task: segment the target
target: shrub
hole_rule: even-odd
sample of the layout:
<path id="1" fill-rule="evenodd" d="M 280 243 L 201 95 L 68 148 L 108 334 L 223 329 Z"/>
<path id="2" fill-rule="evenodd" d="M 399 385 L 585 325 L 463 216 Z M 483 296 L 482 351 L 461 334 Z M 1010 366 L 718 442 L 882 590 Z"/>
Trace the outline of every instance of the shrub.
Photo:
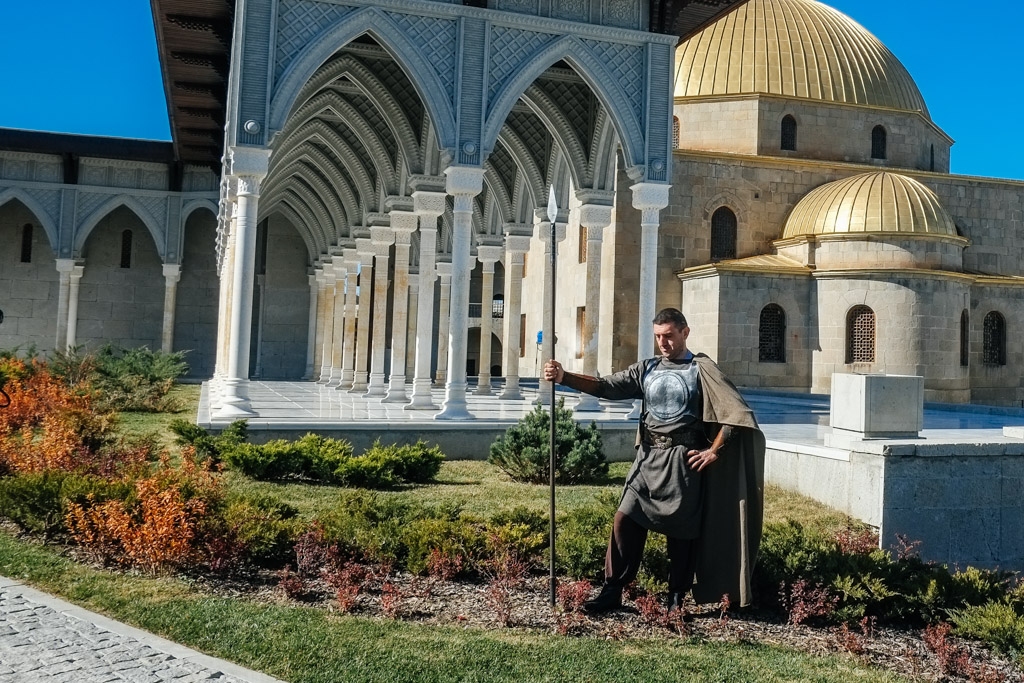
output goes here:
<path id="1" fill-rule="evenodd" d="M 485 542 L 484 536 L 481 530 L 482 525 L 476 524 L 469 520 L 439 516 L 428 516 L 409 521 L 403 530 L 401 541 L 405 550 L 405 568 L 412 573 L 423 575 L 428 573 L 432 556 L 435 551 L 447 556 L 474 559 L 482 556 Z M 464 566 L 463 573 L 469 568 Z"/>
<path id="2" fill-rule="evenodd" d="M 226 453 L 225 462 L 229 467 L 255 479 L 280 479 L 290 475 L 295 476 L 304 469 L 302 455 L 296 443 L 278 439 L 259 445 L 247 443 L 240 444 Z"/>
<path id="3" fill-rule="evenodd" d="M 550 446 L 550 414 L 547 408 L 539 405 L 508 430 L 491 445 L 488 461 L 497 466 L 514 480 L 531 483 L 544 483 L 548 481 Z M 564 409 L 564 398 L 556 408 L 555 480 L 562 484 L 584 483 L 601 479 L 607 475 L 608 467 L 602 448 L 602 438 L 594 422 L 586 428 L 580 426 L 573 418 L 572 410 Z"/>
<path id="4" fill-rule="evenodd" d="M 605 555 L 610 535 L 613 517 L 618 504 L 618 498 L 612 493 L 602 493 L 597 496 L 594 502 L 575 508 L 559 520 L 558 533 L 556 539 L 557 558 L 560 570 L 575 579 L 596 579 L 602 576 Z"/>
<path id="5" fill-rule="evenodd" d="M 216 435 L 212 435 L 205 429 L 187 420 L 178 418 L 169 423 L 169 428 L 176 436 L 176 443 L 183 446 L 188 445 L 193 447 L 200 458 L 209 459 L 214 462 L 220 462 L 226 453 L 236 448 L 246 441 L 248 435 L 247 420 L 238 420 L 231 423 L 220 433 Z"/>
<path id="6" fill-rule="evenodd" d="M 271 496 L 233 496 L 228 499 L 220 516 L 223 521 L 223 529 L 238 543 L 244 558 L 257 565 L 267 567 L 280 567 L 289 559 L 294 541 L 301 532 L 303 524 L 297 516 L 297 509 Z"/>
<path id="7" fill-rule="evenodd" d="M 47 535 L 64 529 L 61 490 L 68 473 L 45 471 L 18 474 L 0 479 L 0 516 L 7 518 L 25 531 Z"/>
<path id="8" fill-rule="evenodd" d="M 396 445 L 382 446 L 378 440 L 362 455 L 342 460 L 334 472 L 334 480 L 338 483 L 347 486 L 370 488 L 387 488 L 404 483 L 422 483 L 432 480 L 436 475 L 444 458 L 439 448 L 428 448 L 424 442 L 420 441 L 412 445 Z"/>
<path id="9" fill-rule="evenodd" d="M 950 618 L 958 635 L 983 641 L 1000 653 L 1015 656 L 1024 663 L 1024 611 L 1017 609 L 1007 600 L 985 602 L 983 605 L 970 606 L 960 610 L 950 611 Z"/>
<path id="10" fill-rule="evenodd" d="M 176 380 L 187 372 L 188 366 L 184 359 L 184 352 L 151 351 L 146 346 L 124 350 L 107 343 L 95 353 L 95 369 L 88 381 L 96 391 L 100 405 L 109 409 L 122 411 L 173 412 L 181 408 L 180 401 L 173 400 L 167 395 Z M 78 354 L 76 350 L 68 353 Z"/>

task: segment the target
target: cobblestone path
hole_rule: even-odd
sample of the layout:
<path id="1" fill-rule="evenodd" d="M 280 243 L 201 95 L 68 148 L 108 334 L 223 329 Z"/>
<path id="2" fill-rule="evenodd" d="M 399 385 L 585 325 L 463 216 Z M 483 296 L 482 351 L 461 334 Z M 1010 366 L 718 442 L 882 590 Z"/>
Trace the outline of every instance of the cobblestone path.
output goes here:
<path id="1" fill-rule="evenodd" d="M 219 683 L 268 683 L 276 679 L 200 653 L 99 615 L 0 577 L 0 683 L 110 683 L 117 682 L 146 683 L 215 681 Z"/>

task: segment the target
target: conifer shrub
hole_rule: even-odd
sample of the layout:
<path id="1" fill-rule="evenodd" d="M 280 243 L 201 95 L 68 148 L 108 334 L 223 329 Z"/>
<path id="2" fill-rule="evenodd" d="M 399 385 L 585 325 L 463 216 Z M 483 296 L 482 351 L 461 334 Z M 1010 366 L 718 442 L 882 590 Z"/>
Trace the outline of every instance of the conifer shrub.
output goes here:
<path id="1" fill-rule="evenodd" d="M 498 467 L 516 481 L 531 483 L 547 483 L 549 476 L 550 437 L 550 408 L 538 405 L 491 445 L 488 461 Z M 594 422 L 584 428 L 574 420 L 572 412 L 564 407 L 564 399 L 560 399 L 556 407 L 555 478 L 558 484 L 573 484 L 599 481 L 607 476 L 608 466 L 602 448 L 602 438 Z"/>
<path id="2" fill-rule="evenodd" d="M 181 402 L 167 396 L 176 380 L 189 371 L 184 352 L 153 351 L 146 347 L 124 349 L 107 343 L 94 352 L 83 352 L 80 346 L 65 352 L 55 352 L 51 361 L 52 372 L 70 385 L 87 387 L 95 393 L 97 406 L 102 410 L 153 412 L 173 412 L 181 409 Z"/>
<path id="3" fill-rule="evenodd" d="M 997 652 L 1015 657 L 1020 663 L 1024 665 L 1024 604 L 1016 603 L 1008 596 L 998 600 L 992 600 L 984 604 L 971 606 L 950 612 L 950 619 L 954 626 L 956 634 L 968 638 L 980 640 L 988 644 Z"/>
<path id="4" fill-rule="evenodd" d="M 176 435 L 175 443 L 182 446 L 192 446 L 200 459 L 209 459 L 216 464 L 223 459 L 224 455 L 246 441 L 248 437 L 247 420 L 237 420 L 231 423 L 218 434 L 212 435 L 205 429 L 188 420 L 179 418 L 172 421 L 169 425 L 170 431 Z"/>
<path id="5" fill-rule="evenodd" d="M 299 517 L 296 508 L 272 496 L 266 495 L 247 496 L 235 494 L 228 497 L 222 509 L 218 511 L 213 521 L 215 526 L 210 533 L 228 538 L 244 559 L 258 566 L 277 568 L 289 561 L 295 541 L 302 534 L 305 525 Z"/>

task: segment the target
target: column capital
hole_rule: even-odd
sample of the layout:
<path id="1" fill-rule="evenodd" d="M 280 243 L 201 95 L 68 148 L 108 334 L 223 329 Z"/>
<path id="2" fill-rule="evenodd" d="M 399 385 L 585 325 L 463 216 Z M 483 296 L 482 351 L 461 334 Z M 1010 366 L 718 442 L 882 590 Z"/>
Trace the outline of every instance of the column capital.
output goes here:
<path id="1" fill-rule="evenodd" d="M 489 266 L 492 270 L 495 262 L 502 260 L 504 247 L 496 245 L 481 245 L 477 247 L 477 260 L 486 268 Z"/>
<path id="2" fill-rule="evenodd" d="M 347 267 L 350 272 L 359 264 L 359 252 L 355 246 L 347 247 L 343 250 L 343 259 Z"/>
<path id="3" fill-rule="evenodd" d="M 389 214 L 391 218 L 390 224 L 395 234 L 395 240 L 406 244 L 410 242 L 412 232 L 414 232 L 418 226 L 418 214 L 412 211 L 394 209 Z"/>
<path id="4" fill-rule="evenodd" d="M 435 264 L 435 268 L 438 275 L 442 277 L 450 277 L 452 274 L 452 266 L 451 262 L 444 261 L 440 261 Z"/>
<path id="5" fill-rule="evenodd" d="M 369 238 L 358 238 L 356 241 L 356 250 L 359 260 L 362 265 L 372 266 L 375 253 L 372 240 Z"/>
<path id="6" fill-rule="evenodd" d="M 69 259 L 59 258 L 55 260 L 56 266 L 56 270 L 61 273 L 70 273 L 76 264 L 75 259 Z"/>
<path id="7" fill-rule="evenodd" d="M 444 171 L 446 178 L 445 188 L 448 194 L 455 196 L 474 196 L 482 192 L 484 171 L 482 167 L 460 166 L 449 166 Z"/>
<path id="8" fill-rule="evenodd" d="M 588 228 L 588 237 L 591 230 L 599 234 L 602 229 L 608 227 L 612 221 L 613 206 L 598 204 L 584 204 L 579 207 L 579 224 Z"/>
<path id="9" fill-rule="evenodd" d="M 318 288 L 319 284 L 319 277 L 318 273 L 314 272 L 308 274 L 308 283 L 311 288 Z"/>
<path id="10" fill-rule="evenodd" d="M 232 146 L 228 148 L 228 157 L 229 175 L 238 179 L 238 195 L 259 195 L 259 183 L 268 175 L 269 167 L 270 150 L 264 147 Z"/>
<path id="11" fill-rule="evenodd" d="M 633 195 L 633 207 L 641 211 L 656 210 L 660 210 L 668 206 L 669 202 L 669 193 L 671 185 L 663 183 L 638 182 L 632 185 L 631 188 Z"/>
<path id="12" fill-rule="evenodd" d="M 505 238 L 505 248 L 507 252 L 515 254 L 522 254 L 528 252 L 530 248 L 532 237 L 528 235 L 519 235 L 507 234 Z"/>
<path id="13" fill-rule="evenodd" d="M 546 219 L 538 225 L 538 235 L 542 242 L 546 244 L 550 242 L 551 238 L 550 233 L 550 224 Z M 555 242 L 562 242 L 566 237 L 566 230 L 567 224 L 563 222 L 556 222 L 555 227 Z"/>
<path id="14" fill-rule="evenodd" d="M 429 219 L 433 217 L 434 221 L 446 211 L 446 200 L 447 194 L 442 191 L 435 191 L 417 190 L 412 193 L 412 197 L 414 202 L 414 211 L 418 216 Z"/>
<path id="15" fill-rule="evenodd" d="M 394 243 L 395 239 L 395 231 L 390 227 L 378 226 L 374 226 L 370 228 L 372 244 L 376 254 L 380 253 L 379 247 L 387 247 Z"/>
<path id="16" fill-rule="evenodd" d="M 163 274 L 166 280 L 170 282 L 177 282 L 180 280 L 181 270 L 180 264 L 163 264 L 162 269 Z"/>

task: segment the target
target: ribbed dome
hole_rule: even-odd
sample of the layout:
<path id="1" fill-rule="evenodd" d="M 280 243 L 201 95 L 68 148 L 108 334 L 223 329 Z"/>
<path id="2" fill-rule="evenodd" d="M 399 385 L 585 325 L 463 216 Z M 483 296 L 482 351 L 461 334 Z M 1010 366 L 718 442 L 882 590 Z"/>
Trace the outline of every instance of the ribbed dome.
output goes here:
<path id="1" fill-rule="evenodd" d="M 791 96 L 831 102 L 877 106 L 928 113 L 923 97 L 906 69 L 880 41 L 852 19 L 833 8 L 812 0 L 749 0 L 677 47 L 675 93 L 676 97 L 763 93 Z"/>
<path id="2" fill-rule="evenodd" d="M 935 193 L 915 179 L 889 172 L 871 172 L 828 183 L 813 190 L 797 203 L 786 222 L 782 235 L 783 239 L 801 236 L 846 233 L 856 234 L 877 232 L 926 234 L 940 236 L 957 236 L 957 231 L 953 220 L 941 205 Z"/>

